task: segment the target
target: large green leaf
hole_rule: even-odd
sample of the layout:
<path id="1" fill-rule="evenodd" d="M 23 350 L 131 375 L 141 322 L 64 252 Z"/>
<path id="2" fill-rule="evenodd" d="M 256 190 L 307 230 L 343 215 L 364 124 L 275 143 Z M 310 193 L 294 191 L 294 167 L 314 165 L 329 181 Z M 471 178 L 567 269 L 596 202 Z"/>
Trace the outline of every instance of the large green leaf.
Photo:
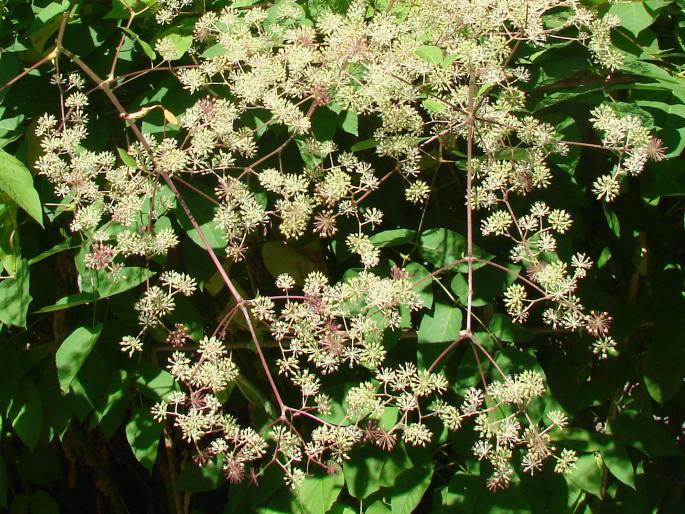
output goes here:
<path id="1" fill-rule="evenodd" d="M 652 417 L 640 412 L 625 410 L 609 425 L 617 441 L 634 447 L 654 458 L 659 457 L 672 456 L 680 454 L 674 439 L 665 427 L 656 421 Z"/>
<path id="2" fill-rule="evenodd" d="M 97 325 L 93 328 L 82 326 L 73 331 L 62 343 L 56 353 L 56 361 L 58 377 L 60 383 L 60 387 L 63 392 L 67 392 L 72 382 L 78 373 L 94 346 L 100 334 L 103 325 Z"/>
<path id="3" fill-rule="evenodd" d="M 350 459 L 345 461 L 343 465 L 343 470 L 346 486 L 349 493 L 352 497 L 363 499 L 380 489 L 382 485 L 380 481 L 382 469 L 386 463 L 390 458 L 390 454 L 374 447 L 370 447 L 354 451 Z"/>
<path id="4" fill-rule="evenodd" d="M 640 0 L 632 1 L 624 1 L 613 3 L 609 9 L 609 13 L 618 16 L 621 20 L 621 26 L 629 30 L 632 34 L 636 36 L 643 30 L 652 24 L 653 20 L 653 16 L 647 9 L 644 2 Z"/>
<path id="5" fill-rule="evenodd" d="M 25 376 L 13 401 L 12 407 L 8 413 L 8 417 L 15 431 L 21 440 L 29 449 L 33 450 L 36 446 L 38 442 L 42 431 L 43 417 L 43 407 L 39 392 L 32 380 Z"/>
<path id="6" fill-rule="evenodd" d="M 342 473 L 327 475 L 314 476 L 306 478 L 297 490 L 296 501 L 302 510 L 302 514 L 324 514 L 330 509 L 342 490 L 343 485 L 345 481 Z"/>
<path id="7" fill-rule="evenodd" d="M 0 150 L 0 189 L 6 193 L 23 209 L 43 227 L 42 215 L 40 198 L 33 184 L 33 179 L 31 174 L 27 167 L 20 161 L 3 150 Z"/>
<path id="8" fill-rule="evenodd" d="M 436 65 L 442 64 L 444 58 L 442 49 L 436 46 L 422 45 L 415 50 L 414 53 L 418 58 L 429 63 Z"/>
<path id="9" fill-rule="evenodd" d="M 428 262 L 439 268 L 445 268 L 454 269 L 460 271 L 466 271 L 467 267 L 466 263 L 462 262 L 465 258 L 467 253 L 467 241 L 466 237 L 451 230 L 443 228 L 434 228 L 422 232 L 419 239 L 419 254 Z M 473 256 L 486 260 L 493 256 L 473 245 Z M 484 265 L 482 262 L 473 262 L 473 268 L 476 269 Z"/>
<path id="10" fill-rule="evenodd" d="M 162 431 L 162 424 L 157 422 L 153 419 L 149 408 L 144 408 L 138 407 L 132 412 L 130 421 L 126 424 L 126 436 L 133 453 L 138 461 L 145 467 L 150 470 L 153 468 L 156 460 L 159 441 Z"/>
<path id="11" fill-rule="evenodd" d="M 597 461 L 594 455 L 580 455 L 573 470 L 567 475 L 567 479 L 576 486 L 596 496 L 601 496 L 601 471 Z"/>
<path id="12" fill-rule="evenodd" d="M 3 278 L 0 282 L 0 320 L 5 324 L 26 327 L 26 322 L 28 309 L 33 297 L 29 294 L 30 280 L 29 267 L 27 261 L 23 259 L 16 260 L 16 270 L 7 270 L 14 273 L 10 277 Z"/>
<path id="13" fill-rule="evenodd" d="M 383 231 L 375 234 L 370 237 L 371 242 L 376 246 L 380 248 L 392 246 L 399 246 L 411 242 L 416 235 L 416 231 L 409 229 L 399 228 L 401 229 L 395 229 Z"/>
<path id="14" fill-rule="evenodd" d="M 420 343 L 431 343 L 450 342 L 456 340 L 460 334 L 462 319 L 462 314 L 459 308 L 450 306 L 443 303 L 435 303 L 433 313 L 424 314 L 418 332 L 418 339 Z"/>
<path id="15" fill-rule="evenodd" d="M 410 514 L 418 505 L 429 486 L 433 475 L 433 465 L 422 465 L 409 470 L 400 475 L 395 484 L 391 493 L 391 510 L 392 514 Z"/>
<path id="16" fill-rule="evenodd" d="M 85 280 L 91 284 L 87 287 L 93 292 L 82 292 L 69 295 L 58 300 L 53 304 L 41 308 L 35 313 L 43 313 L 52 312 L 95 302 L 127 291 L 136 287 L 155 274 L 155 273 L 146 268 L 132 267 L 124 267 L 115 280 L 104 272 L 92 272 L 87 274 Z"/>
<path id="17" fill-rule="evenodd" d="M 196 492 L 213 490 L 221 486 L 225 481 L 225 476 L 222 467 L 222 463 L 216 463 L 211 461 L 203 467 L 199 467 L 192 462 L 188 463 L 179 476 L 176 483 L 176 487 L 182 491 Z"/>
<path id="18" fill-rule="evenodd" d="M 294 279 L 296 284 L 300 285 L 304 284 L 305 279 L 308 274 L 313 271 L 320 271 L 325 273 L 326 269 L 321 254 L 321 249 L 319 243 L 311 243 L 307 245 L 297 245 L 276 241 L 273 241 L 263 244 L 261 253 L 264 264 L 271 275 L 275 278 L 284 273 L 290 274 Z"/>
<path id="19" fill-rule="evenodd" d="M 632 462 L 624 446 L 623 446 L 610 439 L 604 444 L 600 445 L 600 452 L 604 463 L 610 472 L 619 480 L 633 489 L 635 489 L 635 474 Z"/>

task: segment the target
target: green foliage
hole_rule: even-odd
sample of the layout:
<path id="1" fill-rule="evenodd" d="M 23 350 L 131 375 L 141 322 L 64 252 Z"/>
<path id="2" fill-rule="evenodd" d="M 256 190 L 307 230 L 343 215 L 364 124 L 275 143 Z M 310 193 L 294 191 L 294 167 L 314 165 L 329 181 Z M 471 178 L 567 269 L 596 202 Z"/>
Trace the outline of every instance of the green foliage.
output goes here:
<path id="1" fill-rule="evenodd" d="M 103 512 L 364 514 L 455 513 L 677 513 L 685 511 L 683 441 L 685 390 L 685 235 L 685 1 L 582 1 L 592 13 L 615 15 L 619 23 L 606 34 L 615 54 L 601 54 L 571 37 L 545 37 L 534 45 L 523 36 L 507 61 L 508 70 L 528 69 L 530 76 L 509 89 L 468 82 L 471 63 L 453 73 L 464 49 L 446 49 L 426 25 L 417 44 L 408 35 L 404 55 L 420 73 L 397 78 L 382 59 L 368 68 L 388 81 L 373 94 L 401 94 L 408 82 L 420 81 L 415 103 L 391 100 L 378 109 L 356 89 L 331 99 L 326 91 L 300 98 L 296 110 L 312 127 L 298 134 L 278 109 L 245 101 L 230 72 L 191 91 L 178 79 L 207 60 L 228 55 L 229 39 L 204 45 L 193 39 L 194 24 L 204 12 L 231 7 L 242 13 L 265 9 L 259 41 L 277 56 L 286 33 L 306 56 L 308 28 L 322 23 L 335 28 L 351 5 L 364 24 L 374 19 L 377 41 L 413 31 L 411 1 L 297 0 L 289 17 L 278 14 L 289 2 L 210 0 L 205 1 L 117 0 L 99 2 L 6 0 L 0 3 L 0 427 L 0 507 L 13 514 Z M 419 404 L 431 438 L 413 447 L 392 429 L 408 422 L 388 397 L 372 425 L 372 408 L 361 414 L 364 444 L 329 469 L 304 455 L 264 470 L 249 461 L 238 470 L 180 429 L 173 416 L 164 420 L 152 409 L 161 402 L 170 409 L 204 408 L 205 383 L 175 406 L 172 399 L 194 386 L 175 378 L 169 363 L 175 347 L 192 350 L 215 331 L 240 374 L 211 391 L 240 427 L 250 427 L 273 444 L 272 427 L 287 420 L 293 430 L 310 439 L 316 394 L 300 413 L 282 408 L 269 381 L 292 385 L 278 371 L 281 354 L 266 317 L 240 311 L 258 297 L 316 298 L 302 290 L 313 271 L 354 288 L 369 269 L 381 277 L 406 278 L 406 294 L 421 299 L 422 311 L 400 304 L 392 323 L 375 340 L 387 354 L 384 366 L 433 365 L 449 382 L 442 397 L 448 405 L 462 405 L 469 390 L 532 370 L 545 377 L 544 394 L 525 401 L 525 418 L 542 431 L 557 412 L 569 417 L 569 429 L 549 432 L 551 447 L 576 451 L 577 461 L 567 474 L 554 473 L 558 453 L 532 476 L 524 467 L 525 442 L 516 447 L 507 490 L 487 490 L 494 466 L 473 454 L 479 435 L 466 415 L 459 430 L 448 430 L 434 403 Z M 205 170 L 169 173 L 170 183 L 157 180 L 128 225 L 111 221 L 113 203 L 97 203 L 104 218 L 80 231 L 71 225 L 90 200 L 57 193 L 38 163 L 46 153 L 37 134 L 41 114 L 48 112 L 60 123 L 72 71 L 83 79 L 89 134 L 76 145 L 76 152 L 111 152 L 115 167 L 92 182 L 108 190 L 119 167 L 158 178 L 154 163 L 136 144 L 135 126 L 148 138 L 185 138 L 187 109 L 203 98 L 226 99 L 243 108 L 236 120 L 255 147 L 224 162 L 249 192 L 249 203 Z M 542 159 L 553 177 L 550 188 L 529 192 L 528 199 L 567 209 L 574 223 L 536 261 L 512 261 L 509 239 L 484 232 L 490 212 L 475 209 L 466 217 L 467 175 L 485 150 L 467 145 L 468 113 L 457 108 L 471 94 L 478 109 L 488 106 L 545 121 L 569 147 Z M 576 291 L 587 316 L 609 312 L 614 346 L 602 349 L 589 331 L 554 330 L 533 307 L 531 315 L 512 312 L 513 284 L 540 287 L 539 266 L 570 261 L 580 251 L 596 262 Z M 341 152 L 371 166 L 381 187 L 360 191 L 328 237 L 311 230 L 336 203 L 320 184 Z M 617 116 L 632 116 L 653 133 L 651 157 L 640 174 L 621 171 L 629 150 L 612 148 L 590 120 L 600 105 L 610 105 Z M 351 419 L 350 392 L 362 382 L 379 384 L 371 363 L 364 361 L 319 376 L 331 411 L 320 417 L 325 425 Z M 198 285 L 192 297 L 175 294 L 173 313 L 160 325 L 140 325 L 141 298 L 169 269 L 189 274 Z M 307 178 L 306 193 L 316 206 L 300 239 L 284 231 L 287 182 L 270 190 L 259 178 L 266 168 Z M 114 242 L 124 226 L 142 237 L 173 231 L 180 240 L 155 254 L 134 253 L 99 268 L 91 266 L 99 238 Z M 489 158 L 515 168 L 533 165 L 535 152 L 513 133 Z M 232 238 L 220 224 L 222 207 L 229 218 L 245 216 L 249 206 L 271 218 Z M 318 330 L 343 331 L 356 315 L 378 321 L 384 315 L 358 301 L 342 304 L 351 313 Z M 362 85 L 367 78 L 362 57 L 372 43 L 361 38 L 341 74 Z M 622 193 L 610 202 L 597 202 L 597 177 L 611 172 Z M 519 408 L 485 395 L 488 419 L 505 419 Z M 420 149 L 407 174 L 393 152 L 404 144 Z M 567 10 L 546 12 L 540 26 L 551 31 L 567 22 Z M 506 207 L 523 214 L 531 202 L 513 190 Z M 426 182 L 426 197 L 413 205 L 406 200 L 415 181 Z M 287 484 L 294 467 L 311 471 L 293 491 Z M 389 132 L 391 123 L 410 125 L 415 114 L 422 130 Z M 285 404 L 299 406 L 300 392 L 283 387 Z M 119 345 L 127 335 L 142 345 L 123 354 Z M 381 222 L 361 225 L 374 207 L 384 212 Z M 291 290 L 274 285 L 284 273 L 293 278 Z M 498 124 L 474 119 L 478 139 L 485 123 L 494 132 Z M 347 239 L 357 234 L 367 237 L 356 250 Z M 332 143 L 337 151 L 321 154 L 320 145 Z M 236 291 L 226 289 L 222 273 L 229 275 Z M 496 39 L 478 41 L 494 53 Z M 482 167 L 471 178 L 478 181 L 487 173 Z M 111 94 L 129 116 L 121 116 Z"/>

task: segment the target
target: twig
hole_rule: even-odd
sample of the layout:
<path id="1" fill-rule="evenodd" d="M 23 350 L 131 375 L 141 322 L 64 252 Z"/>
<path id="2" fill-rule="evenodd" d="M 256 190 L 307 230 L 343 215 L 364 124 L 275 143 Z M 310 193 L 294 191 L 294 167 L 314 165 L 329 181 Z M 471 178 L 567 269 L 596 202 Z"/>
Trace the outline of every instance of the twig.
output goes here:
<path id="1" fill-rule="evenodd" d="M 432 373 L 439 363 L 455 348 L 465 339 L 473 340 L 472 334 L 466 331 L 462 331 L 458 339 L 454 341 L 447 347 L 443 350 L 428 368 L 428 372 Z"/>
<path id="2" fill-rule="evenodd" d="M 466 186 L 467 200 L 467 264 L 468 280 L 467 309 L 466 332 L 470 334 L 472 330 L 473 284 L 473 224 L 472 201 L 473 149 L 474 123 L 474 100 L 476 89 L 476 79 L 475 72 L 472 65 L 470 71 L 468 102 L 467 139 L 467 181 Z"/>

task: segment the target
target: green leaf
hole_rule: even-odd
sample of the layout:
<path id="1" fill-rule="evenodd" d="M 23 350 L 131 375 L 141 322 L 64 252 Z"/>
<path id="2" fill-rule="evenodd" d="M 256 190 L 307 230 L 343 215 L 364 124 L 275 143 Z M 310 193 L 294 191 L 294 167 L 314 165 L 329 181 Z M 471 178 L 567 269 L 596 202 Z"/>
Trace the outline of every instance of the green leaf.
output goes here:
<path id="1" fill-rule="evenodd" d="M 125 150 L 121 148 L 117 148 L 118 153 L 123 163 L 124 164 L 128 167 L 133 169 L 137 169 L 138 165 L 134 159 Z"/>
<path id="2" fill-rule="evenodd" d="M 399 476 L 391 492 L 391 510 L 392 514 L 410 514 L 418 505 L 430 484 L 433 473 L 433 465 L 423 465 L 409 470 Z"/>
<path id="3" fill-rule="evenodd" d="M 324 514 L 330 509 L 342 490 L 345 481 L 342 472 L 330 475 L 313 476 L 305 479 L 298 489 L 296 495 L 296 501 L 302 509 L 303 514 Z"/>
<path id="4" fill-rule="evenodd" d="M 166 399 L 168 395 L 176 389 L 176 385 L 172 375 L 163 369 L 150 365 L 140 367 L 140 374 L 137 379 L 138 389 L 144 395 L 155 402 Z"/>
<path id="5" fill-rule="evenodd" d="M 569 481 L 578 487 L 596 496 L 601 497 L 601 471 L 594 455 L 580 455 L 573 470 L 566 476 Z"/>
<path id="6" fill-rule="evenodd" d="M 29 449 L 33 450 L 39 441 L 42 429 L 43 419 L 43 407 L 39 392 L 32 380 L 25 376 L 13 400 L 12 407 L 8 413 L 8 418 L 11 422 L 13 428 L 21 440 Z"/>
<path id="7" fill-rule="evenodd" d="M 443 113 L 447 111 L 446 105 L 442 102 L 438 100 L 431 98 L 427 98 L 422 101 L 422 105 L 427 109 L 431 111 L 439 113 Z"/>
<path id="8" fill-rule="evenodd" d="M 622 412 L 611 422 L 609 426 L 617 441 L 634 447 L 651 457 L 666 457 L 680 454 L 674 439 L 669 433 L 665 427 L 644 413 L 626 410 Z"/>
<path id="9" fill-rule="evenodd" d="M 321 247 L 317 244 L 314 245 L 310 244 L 306 246 L 290 244 L 278 241 L 271 241 L 263 244 L 261 253 L 265 267 L 274 278 L 283 273 L 289 273 L 294 279 L 296 284 L 300 285 L 304 284 L 305 279 L 308 274 L 313 271 L 320 271 L 326 273 L 326 268 L 321 255 Z"/>
<path id="10" fill-rule="evenodd" d="M 350 495 L 359 499 L 363 499 L 380 489 L 382 485 L 380 481 L 382 470 L 386 463 L 390 458 L 390 454 L 374 447 L 363 448 L 355 449 L 351 455 L 351 458 L 343 463 L 343 472 L 347 489 Z"/>
<path id="11" fill-rule="evenodd" d="M 409 275 L 414 285 L 413 289 L 419 296 L 423 302 L 425 308 L 429 309 L 433 309 L 433 288 L 432 290 L 433 279 L 429 271 L 422 265 L 411 261 L 405 268 L 405 270 Z"/>
<path id="12" fill-rule="evenodd" d="M 41 490 L 31 494 L 31 514 L 58 514 L 59 512 L 58 504 L 48 492 Z"/>
<path id="13" fill-rule="evenodd" d="M 176 482 L 176 488 L 182 491 L 197 492 L 214 490 L 221 486 L 225 480 L 225 476 L 222 467 L 222 461 L 216 462 L 210 460 L 205 466 L 199 467 L 192 462 L 188 463 L 179 476 Z"/>
<path id="14" fill-rule="evenodd" d="M 53 18 L 65 11 L 69 8 L 69 0 L 63 0 L 61 1 L 55 1 L 50 3 L 45 7 L 39 9 L 36 16 L 38 20 L 45 24 Z"/>
<path id="15" fill-rule="evenodd" d="M 419 242 L 419 252 L 422 257 L 435 266 L 440 268 L 452 265 L 466 255 L 467 242 L 465 237 L 448 229 L 442 228 L 435 228 L 423 232 L 420 237 Z"/>
<path id="16" fill-rule="evenodd" d="M 16 261 L 16 268 L 13 272 L 13 276 L 4 278 L 0 282 L 0 321 L 6 324 L 16 326 L 25 327 L 29 305 L 33 299 L 29 292 L 30 282 L 29 267 L 26 259 L 20 259 Z"/>
<path id="17" fill-rule="evenodd" d="M 618 445 L 611 439 L 608 442 L 600 446 L 600 451 L 603 461 L 610 472 L 619 480 L 630 487 L 634 490 L 636 489 L 635 482 L 635 474 L 633 466 L 629 456 L 624 446 Z"/>
<path id="18" fill-rule="evenodd" d="M 162 424 L 154 420 L 149 409 L 149 408 L 138 407 L 132 411 L 131 420 L 127 423 L 125 432 L 127 439 L 135 457 L 143 466 L 150 470 L 153 468 L 156 460 L 159 441 L 162 431 Z"/>
<path id="19" fill-rule="evenodd" d="M 143 40 L 135 33 L 127 27 L 121 27 L 122 30 L 127 34 L 138 44 L 149 59 L 153 61 L 157 58 L 156 54 L 154 50 L 148 43 Z"/>
<path id="20" fill-rule="evenodd" d="M 506 267 L 509 272 L 489 266 L 482 267 L 474 272 L 473 277 L 473 293 L 472 304 L 479 307 L 486 305 L 496 298 L 502 295 L 508 286 L 514 283 L 521 268 L 509 263 Z M 455 275 L 451 282 L 450 287 L 458 296 L 462 304 L 466 305 L 468 300 L 468 277 L 466 273 L 460 273 Z"/>
<path id="21" fill-rule="evenodd" d="M 403 443 L 396 445 L 394 450 L 390 453 L 388 458 L 382 467 L 379 480 L 382 487 L 393 487 L 397 481 L 398 477 L 406 471 L 412 469 L 413 464 L 409 457 L 406 449 Z"/>
<path id="22" fill-rule="evenodd" d="M 613 3 L 609 9 L 608 13 L 618 16 L 621 20 L 621 26 L 629 30 L 632 34 L 636 36 L 643 30 L 651 25 L 653 21 L 652 15 L 646 8 L 643 1 L 639 0 L 637 1 L 628 1 Z"/>
<path id="23" fill-rule="evenodd" d="M 327 107 L 321 107 L 315 110 L 311 118 L 311 125 L 313 134 L 318 141 L 329 141 L 333 139 L 337 130 L 339 123 L 339 115 Z"/>
<path id="24" fill-rule="evenodd" d="M 451 230 L 444 228 L 434 228 L 422 232 L 419 239 L 419 254 L 428 262 L 439 268 L 453 269 L 464 273 L 467 269 L 467 265 L 463 262 L 458 262 L 466 258 L 467 245 L 467 241 L 465 237 Z M 485 260 L 490 260 L 493 256 L 474 245 L 473 250 L 474 257 Z M 484 266 L 484 262 L 473 262 L 473 269 L 477 269 Z"/>
<path id="25" fill-rule="evenodd" d="M 654 318 L 655 330 L 642 360 L 642 370 L 644 382 L 651 397 L 663 404 L 675 396 L 682 387 L 685 376 L 685 346 L 682 342 L 685 338 L 685 321 L 678 316 L 683 307 L 682 302 L 667 301 L 661 300 L 662 309 L 656 306 L 658 313 Z"/>
<path id="26" fill-rule="evenodd" d="M 523 326 L 513 323 L 510 317 L 503 314 L 497 313 L 491 319 L 489 325 L 489 329 L 493 336 L 502 341 L 516 343 L 528 341 L 534 337 L 534 333 Z"/>
<path id="27" fill-rule="evenodd" d="M 444 58 L 442 49 L 436 46 L 422 45 L 415 50 L 414 53 L 420 59 L 432 64 L 437 65 L 442 64 Z"/>
<path id="28" fill-rule="evenodd" d="M 241 374 L 236 378 L 236 385 L 245 398 L 253 405 L 263 410 L 270 416 L 276 416 L 276 411 L 273 405 L 260 389 L 250 380 L 245 376 Z"/>
<path id="29" fill-rule="evenodd" d="M 460 309 L 441 303 L 435 303 L 433 313 L 431 314 L 425 314 L 422 318 L 418 332 L 418 341 L 421 343 L 431 343 L 450 342 L 459 338 L 462 320 L 462 314 Z"/>
<path id="30" fill-rule="evenodd" d="M 176 33 L 172 33 L 164 37 L 168 40 L 175 46 L 176 52 L 170 59 L 171 61 L 181 59 L 190 48 L 192 47 L 193 37 L 192 35 L 188 35 L 184 36 Z"/>
<path id="31" fill-rule="evenodd" d="M 28 260 L 28 264 L 31 266 L 51 256 L 64 251 L 72 249 L 78 248 L 78 246 L 72 246 L 72 238 L 71 236 L 59 243 L 58 243 L 51 248 Z"/>
<path id="32" fill-rule="evenodd" d="M 380 248 L 406 244 L 412 241 L 416 234 L 415 230 L 401 228 L 399 229 L 386 230 L 373 235 L 370 238 L 371 242 L 376 246 Z"/>
<path id="33" fill-rule="evenodd" d="M 94 273 L 89 277 L 82 277 L 83 284 L 90 279 L 92 289 L 99 299 L 107 298 L 130 290 L 138 286 L 156 274 L 147 268 L 139 267 L 124 267 L 116 276 L 103 272 Z"/>
<path id="34" fill-rule="evenodd" d="M 81 305 L 92 303 L 98 300 L 99 296 L 93 293 L 83 292 L 85 293 L 78 293 L 64 297 L 58 300 L 53 304 L 44 307 L 34 312 L 36 313 L 45 313 L 57 311 Z"/>
<path id="35" fill-rule="evenodd" d="M 186 191 L 183 196 L 187 205 L 211 247 L 215 249 L 222 249 L 226 247 L 226 240 L 223 233 L 214 222 L 215 207 L 211 204 L 202 196 L 192 191 Z M 190 221 L 181 206 L 177 206 L 174 211 L 178 221 L 189 237 L 199 246 L 204 249 L 205 246 L 199 234 Z M 206 188 L 204 192 L 208 194 L 212 193 L 210 189 Z M 197 189 L 204 189 L 198 185 Z"/>
<path id="36" fill-rule="evenodd" d="M 378 142 L 375 138 L 371 138 L 354 143 L 350 148 L 352 152 L 357 152 L 377 147 Z"/>
<path id="37" fill-rule="evenodd" d="M 100 334 L 102 327 L 101 323 L 93 328 L 86 327 L 82 326 L 73 331 L 62 343 L 56 353 L 56 361 L 58 377 L 60 383 L 60 387 L 63 392 L 67 392 L 72 382 L 78 373 L 94 346 Z"/>
<path id="38" fill-rule="evenodd" d="M 345 13 L 353 0 L 307 0 L 308 9 L 311 14 L 315 18 L 322 14 L 329 12 Z M 252 1 L 253 4 L 257 0 L 241 0 L 244 1 Z"/>
<path id="39" fill-rule="evenodd" d="M 358 116 L 356 112 L 352 110 L 346 110 L 344 113 L 339 115 L 342 116 L 342 120 L 340 126 L 344 131 L 355 136 L 359 136 L 358 127 L 359 123 Z"/>
<path id="40" fill-rule="evenodd" d="M 391 510 L 380 500 L 377 500 L 369 505 L 364 512 L 364 514 L 390 514 Z"/>
<path id="41" fill-rule="evenodd" d="M 42 214 L 40 198 L 33 184 L 33 179 L 31 173 L 25 165 L 13 156 L 0 149 L 0 188 L 4 191 L 24 210 L 42 226 Z"/>

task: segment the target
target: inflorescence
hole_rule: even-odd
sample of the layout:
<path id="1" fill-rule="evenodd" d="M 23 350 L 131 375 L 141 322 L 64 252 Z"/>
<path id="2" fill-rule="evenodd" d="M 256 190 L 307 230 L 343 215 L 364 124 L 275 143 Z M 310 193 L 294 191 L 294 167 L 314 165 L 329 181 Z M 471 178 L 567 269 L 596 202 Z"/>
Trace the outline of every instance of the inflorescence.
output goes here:
<path id="1" fill-rule="evenodd" d="M 513 457 L 521 448 L 523 470 L 532 474 L 553 459 L 557 473 L 568 472 L 576 461 L 574 451 L 554 448 L 549 434 L 568 425 L 563 412 L 547 412 L 546 422 L 533 420 L 527 407 L 546 390 L 543 374 L 534 371 L 502 376 L 481 388 L 469 388 L 454 399 L 448 375 L 410 362 L 389 366 L 384 334 L 400 327 L 403 313 L 422 309 L 422 301 L 408 272 L 396 267 L 388 278 L 375 273 L 382 254 L 369 235 L 383 222 L 383 213 L 364 200 L 383 185 L 384 175 L 357 154 L 315 139 L 311 119 L 318 108 L 378 118 L 373 138 L 375 151 L 406 184 L 406 200 L 413 205 L 428 201 L 432 188 L 423 177 L 422 159 L 433 146 L 447 151 L 468 140 L 473 184 L 467 195 L 466 209 L 483 214 L 479 229 L 483 237 L 503 237 L 511 242 L 510 262 L 523 269 L 503 296 L 506 309 L 516 322 L 525 322 L 539 305 L 543 321 L 554 328 L 585 331 L 596 339 L 592 351 L 602 359 L 615 352 L 608 313 L 585 310 L 575 292 L 593 262 L 580 252 L 569 263 L 556 258 L 557 238 L 571 230 L 573 219 L 565 209 L 534 200 L 521 212 L 519 197 L 554 186 L 550 156 L 567 153 L 569 146 L 552 126 L 525 113 L 528 68 L 510 64 L 519 44 L 540 45 L 562 34 L 587 45 L 590 58 L 610 71 L 620 66 L 621 53 L 610 45 L 613 17 L 599 18 L 575 0 L 430 0 L 390 2 L 394 9 L 380 13 L 363 0 L 355 0 L 344 15 L 327 11 L 309 23 L 301 6 L 294 1 L 203 14 L 194 24 L 194 65 L 172 69 L 188 93 L 208 92 L 180 116 L 181 137 L 147 135 L 120 152 L 95 152 L 82 148 L 88 133 L 88 103 L 83 80 L 76 73 L 55 80 L 65 93 L 66 118 L 43 115 L 36 128 L 44 151 L 36 166 L 53 184 L 65 210 L 74 211 L 70 227 L 87 241 L 86 268 L 118 274 L 128 257 L 154 258 L 177 246 L 180 240 L 166 215 L 179 201 L 163 178 L 191 181 L 197 177 L 214 184 L 214 220 L 228 260 L 241 261 L 249 247 L 268 231 L 277 231 L 284 240 L 294 240 L 313 232 L 321 238 L 333 238 L 345 219 L 356 227 L 344 242 L 363 268 L 355 275 L 334 283 L 321 272 L 311 272 L 301 284 L 285 273 L 276 279 L 280 295 L 238 299 L 229 316 L 244 314 L 261 356 L 255 326 L 267 332 L 276 347 L 276 379 L 265 369 L 279 404 L 271 425 L 259 433 L 225 411 L 219 396 L 241 373 L 219 331 L 194 343 L 187 326 L 169 321 L 178 296 L 191 296 L 198 289 L 193 277 L 174 271 L 163 272 L 136 304 L 141 330 L 122 339 L 121 348 L 131 356 L 144 350 L 147 330 L 163 330 L 173 351 L 166 366 L 181 388 L 153 407 L 157 420 L 171 419 L 186 441 L 195 448 L 198 462 L 221 461 L 229 481 L 255 480 L 264 472 L 263 459 L 281 467 L 290 486 L 297 487 L 314 465 L 333 470 L 349 457 L 350 449 L 367 442 L 390 452 L 399 441 L 423 447 L 435 440 L 433 418 L 454 432 L 471 420 L 479 438 L 472 451 L 478 459 L 490 461 L 494 471 L 487 485 L 492 490 L 507 486 L 514 476 Z M 600 147 L 617 155 L 613 171 L 596 179 L 591 189 L 598 200 L 610 202 L 620 194 L 626 177 L 640 174 L 647 160 L 660 159 L 663 151 L 639 118 L 604 104 L 593 111 L 591 121 L 601 137 Z M 335 413 L 336 400 L 326 388 L 328 375 L 352 368 L 359 379 L 338 402 L 345 414 Z M 286 139 L 278 149 L 265 156 L 259 145 L 259 133 L 278 124 L 286 129 Z M 299 149 L 305 165 L 298 173 L 283 169 L 280 152 L 291 143 Z M 158 1 L 157 22 L 167 24 L 192 2 Z M 175 60 L 173 39 L 161 39 L 155 47 L 163 60 Z M 284 403 L 277 390 L 285 387 L 299 395 L 296 407 Z M 244 122 L 247 113 L 269 112 L 255 127 Z M 548 24 L 546 13 L 564 11 Z M 294 422 L 311 422 L 304 432 Z"/>

